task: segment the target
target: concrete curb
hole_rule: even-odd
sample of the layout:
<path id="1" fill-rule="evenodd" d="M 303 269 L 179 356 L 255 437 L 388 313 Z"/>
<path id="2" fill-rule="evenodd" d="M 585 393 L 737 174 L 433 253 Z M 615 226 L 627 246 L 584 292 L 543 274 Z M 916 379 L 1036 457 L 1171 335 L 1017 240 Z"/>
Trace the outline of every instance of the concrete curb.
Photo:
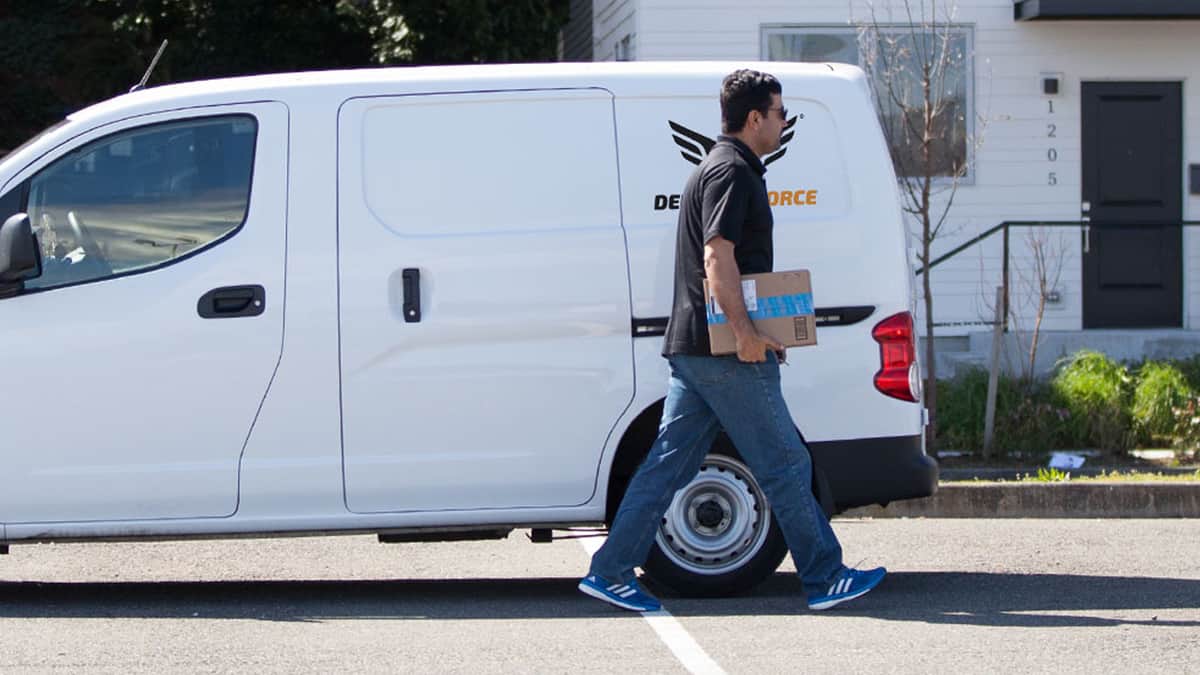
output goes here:
<path id="1" fill-rule="evenodd" d="M 1200 483 L 1167 483 L 1153 482 L 1109 483 L 1089 482 L 1085 483 L 981 482 L 969 483 L 942 483 L 934 495 L 927 498 L 895 502 L 886 507 L 872 506 L 849 510 L 842 516 L 885 518 L 909 517 L 946 518 L 1200 518 Z"/>

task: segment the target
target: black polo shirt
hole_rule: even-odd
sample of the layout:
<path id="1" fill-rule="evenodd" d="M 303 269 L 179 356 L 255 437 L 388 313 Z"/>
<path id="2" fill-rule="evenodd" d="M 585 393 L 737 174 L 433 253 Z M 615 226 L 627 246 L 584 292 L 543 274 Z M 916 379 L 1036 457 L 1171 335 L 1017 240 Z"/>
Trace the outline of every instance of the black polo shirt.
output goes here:
<path id="1" fill-rule="evenodd" d="M 736 261 L 741 274 L 773 272 L 772 218 L 764 176 L 765 166 L 749 147 L 735 137 L 719 136 L 717 142 L 688 180 L 681 196 L 677 235 L 673 306 L 664 341 L 663 354 L 711 355 L 703 291 L 705 243 L 718 235 L 733 243 Z"/>

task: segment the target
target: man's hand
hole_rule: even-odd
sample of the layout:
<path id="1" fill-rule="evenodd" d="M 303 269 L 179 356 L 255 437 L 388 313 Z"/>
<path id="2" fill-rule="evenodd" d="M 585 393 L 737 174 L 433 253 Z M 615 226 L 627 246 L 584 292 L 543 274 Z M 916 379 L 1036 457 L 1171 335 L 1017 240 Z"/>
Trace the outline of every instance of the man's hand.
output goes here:
<path id="1" fill-rule="evenodd" d="M 769 348 L 782 356 L 784 347 L 773 338 L 763 335 L 756 330 L 747 314 L 741 289 L 740 274 L 735 260 L 733 243 L 717 235 L 705 244 L 704 260 L 706 275 L 713 293 L 725 313 L 735 338 L 738 359 L 743 362 L 758 363 L 766 361 L 766 352 Z"/>
<path id="2" fill-rule="evenodd" d="M 750 363 L 759 363 L 766 360 L 766 350 L 769 349 L 775 352 L 777 356 L 785 354 L 784 347 L 776 339 L 753 330 L 745 335 L 735 335 L 737 354 L 739 361 Z M 779 361 L 782 363 L 786 356 L 782 356 Z"/>

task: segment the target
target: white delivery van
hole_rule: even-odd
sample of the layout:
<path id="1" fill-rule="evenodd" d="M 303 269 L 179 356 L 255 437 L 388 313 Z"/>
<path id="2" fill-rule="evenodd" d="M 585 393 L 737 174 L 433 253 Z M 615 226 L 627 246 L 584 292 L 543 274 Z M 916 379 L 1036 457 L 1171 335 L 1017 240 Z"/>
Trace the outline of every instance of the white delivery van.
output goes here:
<path id="1" fill-rule="evenodd" d="M 170 85 L 123 95 L 72 115 L 0 161 L 0 430 L 0 551 L 27 542 L 288 534 L 373 533 L 390 542 L 500 537 L 520 527 L 544 542 L 558 529 L 601 526 L 612 517 L 630 476 L 654 438 L 668 376 L 660 345 L 672 295 L 674 232 L 681 186 L 719 132 L 719 85 L 733 63 L 638 63 L 387 69 L 264 76 Z M 758 64 L 780 78 L 792 119 L 781 149 L 766 159 L 775 220 L 776 269 L 810 269 L 818 315 L 818 346 L 792 350 L 783 383 L 795 423 L 815 456 L 817 496 L 830 514 L 849 507 L 928 495 L 936 488 L 936 463 L 926 456 L 912 321 L 912 279 L 893 172 L 861 71 L 847 65 Z M 694 481 L 677 494 L 646 570 L 682 593 L 714 594 L 742 590 L 773 572 L 786 550 L 755 479 L 722 437 Z"/>

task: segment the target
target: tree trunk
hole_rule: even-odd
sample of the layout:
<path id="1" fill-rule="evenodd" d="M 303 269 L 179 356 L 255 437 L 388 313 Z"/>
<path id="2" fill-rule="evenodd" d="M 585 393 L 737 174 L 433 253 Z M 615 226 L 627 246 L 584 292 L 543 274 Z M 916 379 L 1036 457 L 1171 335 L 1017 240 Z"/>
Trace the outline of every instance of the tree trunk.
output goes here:
<path id="1" fill-rule="evenodd" d="M 1040 338 L 1040 327 L 1044 316 L 1046 300 L 1046 291 L 1043 284 L 1040 293 L 1039 302 L 1030 344 L 1028 368 L 1026 380 L 1026 385 L 1031 387 L 1036 375 L 1036 359 Z"/>
<path id="2" fill-rule="evenodd" d="M 922 276 L 925 313 L 925 330 L 926 346 L 925 363 L 927 376 L 924 391 L 925 406 L 928 411 L 929 421 L 926 431 L 926 448 L 930 451 L 936 447 L 937 409 L 936 369 L 934 335 L 933 300 L 928 262 L 930 258 L 931 241 L 926 236 L 923 243 L 925 266 Z"/>
<path id="3" fill-rule="evenodd" d="M 925 403 L 929 419 L 926 431 L 926 448 L 935 451 L 937 442 L 937 386 L 934 333 L 933 304 L 929 264 L 934 236 L 931 220 L 931 188 L 935 172 L 932 159 L 931 144 L 935 132 L 934 123 L 931 73 L 933 64 L 927 63 L 922 64 L 921 79 L 924 101 L 924 125 L 921 149 L 923 174 L 920 207 L 922 222 L 922 236 L 925 261 L 925 268 L 923 276 L 926 328 L 927 385 L 925 389 Z"/>

